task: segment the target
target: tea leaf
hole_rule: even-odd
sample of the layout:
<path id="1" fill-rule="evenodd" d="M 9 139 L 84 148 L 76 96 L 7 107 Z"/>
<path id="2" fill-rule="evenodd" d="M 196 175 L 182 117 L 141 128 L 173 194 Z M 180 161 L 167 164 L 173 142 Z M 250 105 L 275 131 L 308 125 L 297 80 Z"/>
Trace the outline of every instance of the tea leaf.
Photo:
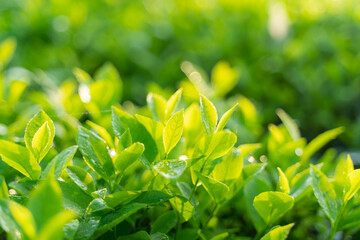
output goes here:
<path id="1" fill-rule="evenodd" d="M 288 180 L 286 176 L 279 166 L 277 169 L 278 169 L 279 175 L 279 189 L 283 192 L 287 194 L 291 193 L 290 192 L 290 189 Z"/>
<path id="2" fill-rule="evenodd" d="M 105 143 L 103 139 L 102 139 L 94 133 L 82 127 L 79 127 L 77 138 L 77 141 L 80 151 L 84 157 L 85 161 L 101 176 L 108 181 L 114 173 L 114 169 L 112 160 L 109 154 Z"/>
<path id="3" fill-rule="evenodd" d="M 153 93 L 149 93 L 147 97 L 147 102 L 148 106 L 152 113 L 155 119 L 156 117 L 160 122 L 164 123 L 165 121 L 166 115 L 166 100 L 162 97 L 159 95 Z"/>
<path id="4" fill-rule="evenodd" d="M 163 131 L 163 137 L 164 147 L 165 151 L 167 154 L 173 149 L 180 139 L 183 132 L 184 122 L 184 111 L 182 110 L 173 115 L 167 122 Z"/>
<path id="5" fill-rule="evenodd" d="M 219 122 L 216 129 L 216 132 L 222 131 L 227 123 L 231 116 L 235 110 L 235 108 L 239 105 L 237 104 L 235 105 L 231 108 L 231 109 L 224 113 Z"/>
<path id="6" fill-rule="evenodd" d="M 277 108 L 276 113 L 279 117 L 285 126 L 293 140 L 297 140 L 301 138 L 300 130 L 294 120 L 282 109 L 278 109 Z"/>
<path id="7" fill-rule="evenodd" d="M 310 169 L 311 183 L 314 193 L 320 205 L 332 223 L 335 222 L 337 216 L 338 210 L 338 206 L 336 200 L 336 194 L 334 189 L 331 183 L 326 176 L 326 175 L 312 165 L 311 165 Z"/>
<path id="8" fill-rule="evenodd" d="M 198 171 L 194 171 L 196 175 L 203 184 L 204 187 L 214 201 L 218 203 L 222 201 L 226 196 L 227 192 L 229 191 L 229 187 L 223 183 L 216 180 L 212 178 L 205 176 L 199 172 Z"/>
<path id="9" fill-rule="evenodd" d="M 142 208 L 146 207 L 146 204 L 136 203 L 131 203 L 124 206 L 117 211 L 108 215 L 107 215 L 101 219 L 98 227 L 92 236 L 91 239 L 95 239 L 99 237 L 109 230 L 111 229 L 139 210 Z"/>
<path id="10" fill-rule="evenodd" d="M 39 179 L 41 173 L 41 169 L 39 165 L 35 159 L 31 155 L 29 151 L 24 147 L 5 140 L 0 140 L 0 155 L 3 161 L 12 167 L 26 176 L 34 180 Z"/>
<path id="11" fill-rule="evenodd" d="M 154 223 L 153 224 L 151 230 L 151 234 L 157 233 L 158 232 L 163 233 L 167 233 L 176 225 L 177 221 L 177 216 L 175 211 L 169 211 L 158 217 Z"/>
<path id="12" fill-rule="evenodd" d="M 138 160 L 144 151 L 144 145 L 141 143 L 138 142 L 133 144 L 119 153 L 115 159 L 114 163 L 116 170 L 121 172 L 121 173 L 127 169 L 125 168 L 127 168 L 136 161 Z"/>
<path id="13" fill-rule="evenodd" d="M 26 146 L 38 162 L 42 160 L 49 150 L 53 142 L 55 134 L 55 130 L 54 125 L 51 119 L 47 116 L 45 112 L 41 111 L 31 119 L 27 125 L 25 132 L 25 140 Z"/>
<path id="14" fill-rule="evenodd" d="M 53 217 L 62 211 L 62 195 L 61 190 L 57 182 L 52 178 L 50 178 L 40 184 L 31 194 L 30 199 L 28 203 L 28 208 L 31 212 L 34 218 L 36 224 L 37 232 L 39 232 L 46 224 Z"/>
<path id="15" fill-rule="evenodd" d="M 268 191 L 269 192 L 264 192 L 256 196 L 253 203 L 255 208 L 260 215 L 265 221 L 268 224 L 273 223 L 281 217 L 281 216 L 292 208 L 294 204 L 294 198 L 284 193 L 280 192 L 276 192 Z"/>
<path id="16" fill-rule="evenodd" d="M 8 206 L 13 217 L 27 237 L 31 239 L 35 239 L 36 237 L 36 226 L 34 218 L 29 210 L 25 207 L 15 202 L 9 200 L 8 205 Z"/>
<path id="17" fill-rule="evenodd" d="M 175 92 L 169 99 L 166 103 L 165 111 L 166 115 L 166 120 L 170 118 L 173 112 L 174 112 L 180 101 L 182 93 L 182 89 L 181 88 Z"/>
<path id="18" fill-rule="evenodd" d="M 200 97 L 200 106 L 201 118 L 207 132 L 207 134 L 211 134 L 214 133 L 216 126 L 218 118 L 217 114 L 216 109 L 212 102 L 204 96 L 202 94 Z"/>
<path id="19" fill-rule="evenodd" d="M 5 199 L 9 198 L 8 189 L 7 184 L 6 184 L 4 176 L 0 175 L 0 199 Z"/>
<path id="20" fill-rule="evenodd" d="M 46 178 L 51 172 L 53 175 L 55 179 L 59 178 L 61 174 L 68 164 L 71 161 L 75 154 L 78 148 L 78 146 L 71 146 L 58 154 L 53 158 L 42 172 L 41 177 L 42 179 Z"/>
<path id="21" fill-rule="evenodd" d="M 187 162 L 185 160 L 181 160 L 174 159 L 170 160 L 165 160 L 158 162 L 154 165 L 154 168 L 155 170 L 166 178 L 171 179 L 175 179 L 181 176 L 182 174 L 185 170 L 187 166 Z"/>
<path id="22" fill-rule="evenodd" d="M 260 239 L 261 240 L 285 240 L 287 237 L 291 229 L 294 225 L 292 222 L 291 224 L 287 224 L 289 225 L 275 227 L 269 232 Z"/>
<path id="23" fill-rule="evenodd" d="M 308 144 L 305 148 L 301 157 L 301 161 L 304 165 L 310 157 L 317 151 L 326 144 L 330 141 L 336 137 L 344 131 L 344 129 L 343 127 L 339 127 L 325 132 L 319 135 Z"/>
<path id="24" fill-rule="evenodd" d="M 66 170 L 67 173 L 74 183 L 78 186 L 84 191 L 89 194 L 90 194 L 96 190 L 93 178 L 92 177 L 89 173 L 85 171 L 81 168 L 76 166 L 68 166 Z"/>
<path id="25" fill-rule="evenodd" d="M 356 170 L 351 171 L 346 178 L 345 187 L 345 192 L 344 201 L 346 202 L 350 200 L 358 191 L 360 188 L 360 169 L 356 169 Z"/>

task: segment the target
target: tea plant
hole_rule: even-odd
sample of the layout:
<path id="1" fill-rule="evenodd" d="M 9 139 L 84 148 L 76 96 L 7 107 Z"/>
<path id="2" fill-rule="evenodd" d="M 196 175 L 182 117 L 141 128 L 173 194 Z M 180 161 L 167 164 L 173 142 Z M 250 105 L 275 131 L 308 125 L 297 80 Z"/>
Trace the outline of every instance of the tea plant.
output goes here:
<path id="1" fill-rule="evenodd" d="M 322 134 L 307 144 L 294 121 L 282 110 L 276 111 L 283 123 L 279 126 L 269 124 L 269 132 L 262 143 L 237 144 L 237 134 L 226 128 L 229 120 L 240 107 L 237 103 L 220 117 L 214 104 L 201 93 L 198 100 L 187 106 L 181 100 L 183 90 L 179 89 L 168 100 L 156 93 L 150 93 L 147 98 L 148 111 L 139 110 L 134 114 L 127 113 L 121 106 L 112 106 L 111 111 L 111 129 L 88 120 L 83 126 L 79 126 L 76 139 L 77 145 L 71 146 L 54 155 L 51 159 L 45 158 L 52 147 L 55 134 L 55 124 L 43 110 L 38 113 L 27 123 L 23 144 L 0 139 L 0 155 L 2 160 L 17 172 L 13 178 L 0 177 L 0 224 L 4 235 L 11 239 L 193 239 L 285 239 L 290 233 L 293 239 L 303 239 L 303 234 L 321 226 L 325 228 L 316 235 L 326 239 L 333 239 L 336 233 L 351 234 L 358 231 L 359 201 L 360 175 L 359 170 L 355 170 L 350 156 L 337 158 L 336 166 L 332 163 L 335 154 L 326 152 L 318 162 L 309 161 L 311 157 L 330 140 L 343 132 L 342 128 L 333 129 Z M 311 205 L 304 214 L 298 210 Z M 309 219 L 315 226 L 308 226 L 305 219 Z M 77 70 L 77 75 L 88 76 Z M 318 203 L 322 210 L 317 211 Z"/>

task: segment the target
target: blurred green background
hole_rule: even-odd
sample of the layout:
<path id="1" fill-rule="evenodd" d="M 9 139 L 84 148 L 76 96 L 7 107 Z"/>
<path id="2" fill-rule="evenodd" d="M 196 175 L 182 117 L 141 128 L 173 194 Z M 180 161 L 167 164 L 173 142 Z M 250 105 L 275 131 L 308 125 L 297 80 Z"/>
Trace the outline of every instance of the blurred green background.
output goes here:
<path id="1" fill-rule="evenodd" d="M 255 1 L 251 0 L 175 0 L 171 1 L 153 0 L 106 0 L 102 1 L 68 0 L 0 0 L 0 42 L 8 38 L 10 45 L 16 41 L 16 49 L 10 62 L 2 69 L 5 81 L 28 78 L 29 89 L 44 92 L 50 86 L 57 87 L 68 78 L 74 78 L 72 71 L 77 66 L 92 75 L 106 62 L 112 62 L 121 75 L 124 88 L 122 101 L 131 100 L 140 106 L 146 103 L 146 90 L 166 88 L 172 91 L 179 87 L 180 81 L 186 78 L 183 62 L 191 63 L 202 71 L 205 80 L 214 78 L 212 72 L 215 65 L 221 67 L 236 80 L 234 88 L 221 94 L 230 97 L 239 93 L 254 102 L 261 117 L 261 123 L 264 127 L 271 122 L 279 122 L 275 112 L 276 108 L 282 108 L 298 121 L 302 133 L 309 139 L 328 129 L 345 125 L 346 131 L 335 144 L 339 148 L 360 149 L 360 2 L 356 0 Z M 13 118 L 3 114 L 0 124 L 8 124 Z M 218 75 L 221 84 L 222 71 Z M 35 102 L 43 102 L 39 97 Z"/>

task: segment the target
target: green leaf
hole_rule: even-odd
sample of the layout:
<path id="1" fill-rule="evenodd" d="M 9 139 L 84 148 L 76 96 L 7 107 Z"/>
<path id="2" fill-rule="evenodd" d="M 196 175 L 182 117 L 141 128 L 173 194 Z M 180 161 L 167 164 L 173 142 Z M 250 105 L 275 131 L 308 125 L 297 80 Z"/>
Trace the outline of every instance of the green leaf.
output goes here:
<path id="1" fill-rule="evenodd" d="M 45 181 L 41 182 L 37 188 L 32 192 L 28 204 L 28 208 L 31 212 L 34 218 L 36 224 L 37 232 L 39 232 L 48 221 L 57 214 L 61 212 L 63 207 L 62 206 L 62 195 L 61 190 L 57 182 L 52 178 L 50 178 Z"/>
<path id="2" fill-rule="evenodd" d="M 18 239 L 20 240 L 24 238 L 22 231 L 16 222 L 11 213 L 8 205 L 10 201 L 5 199 L 0 199 L 0 227 L 7 233 L 10 238 L 8 239 Z"/>
<path id="3" fill-rule="evenodd" d="M 5 181 L 5 180 L 4 176 L 0 175 L 0 199 L 6 198 L 5 199 L 9 198 L 8 190 L 7 185 Z"/>
<path id="4" fill-rule="evenodd" d="M 93 178 L 89 173 L 85 171 L 81 168 L 76 166 L 68 166 L 66 169 L 66 171 L 68 175 L 77 186 L 78 186 L 84 191 L 89 194 L 90 194 L 96 190 Z"/>
<path id="5" fill-rule="evenodd" d="M 21 228 L 24 233 L 27 237 L 31 239 L 35 239 L 36 235 L 36 226 L 34 218 L 29 210 L 25 207 L 15 202 L 9 200 L 8 205 L 8 206 L 13 217 Z"/>
<path id="6" fill-rule="evenodd" d="M 356 208 L 351 209 L 351 211 L 343 217 L 339 225 L 338 230 L 338 231 L 351 228 L 354 227 L 358 227 L 360 223 L 360 207 L 356 207 Z"/>
<path id="7" fill-rule="evenodd" d="M 334 223 L 336 219 L 338 211 L 338 206 L 336 200 L 336 194 L 332 184 L 328 179 L 324 173 L 323 173 L 312 165 L 311 165 L 310 169 L 311 183 L 314 193 L 320 205 L 332 223 Z"/>
<path id="8" fill-rule="evenodd" d="M 237 138 L 235 134 L 231 132 L 225 132 L 221 131 L 216 133 L 209 137 L 211 138 L 209 144 L 204 148 L 208 148 L 207 149 L 204 154 L 205 156 L 206 154 L 206 159 L 210 161 L 220 157 L 224 155 L 229 151 L 230 151 L 235 144 L 237 140 Z M 204 144 L 206 144 L 205 142 L 204 140 Z"/>
<path id="9" fill-rule="evenodd" d="M 131 136 L 130 131 L 128 128 L 121 136 L 119 140 L 118 147 L 118 152 L 119 152 L 130 146 L 132 144 L 132 140 Z"/>
<path id="10" fill-rule="evenodd" d="M 135 117 L 146 129 L 150 134 L 156 143 L 158 149 L 161 155 L 162 154 L 163 154 L 165 150 L 164 151 L 163 137 L 164 125 L 161 123 L 147 117 L 140 115 L 136 114 Z"/>
<path id="11" fill-rule="evenodd" d="M 55 129 L 52 120 L 48 117 L 44 111 L 41 111 L 33 117 L 26 126 L 25 137 L 24 135 L 26 146 L 38 162 L 42 160 L 49 150 L 53 142 L 55 134 Z"/>
<path id="12" fill-rule="evenodd" d="M 75 145 L 68 148 L 64 150 L 55 156 L 49 163 L 46 167 L 45 170 L 42 171 L 41 176 L 42 179 L 46 178 L 50 173 L 52 173 L 55 179 L 59 178 L 61 174 L 68 164 L 73 158 L 78 148 L 79 147 Z"/>
<path id="13" fill-rule="evenodd" d="M 107 205 L 113 208 L 114 208 L 120 205 L 124 205 L 128 203 L 133 200 L 140 195 L 141 192 L 139 191 L 120 191 L 106 196 L 105 199 L 105 203 L 106 201 Z"/>
<path id="14" fill-rule="evenodd" d="M 87 214 L 97 213 L 99 212 L 103 214 L 106 212 L 109 212 L 114 210 L 114 209 L 107 205 L 108 204 L 104 201 L 105 200 L 101 198 L 97 198 L 90 202 L 90 203 L 86 211 Z"/>
<path id="15" fill-rule="evenodd" d="M 234 149 L 228 153 L 220 163 L 216 165 L 214 169 L 212 174 L 213 174 L 214 179 L 218 180 L 218 181 L 227 183 L 229 181 L 233 181 L 239 178 L 241 175 L 243 167 L 243 155 L 242 155 L 240 150 L 238 149 Z"/>
<path id="16" fill-rule="evenodd" d="M 170 118 L 172 114 L 175 110 L 178 105 L 178 104 L 180 101 L 182 93 L 182 89 L 179 89 L 172 95 L 166 103 L 165 108 L 166 120 Z"/>
<path id="17" fill-rule="evenodd" d="M 277 169 L 278 169 L 279 175 L 279 181 L 278 185 L 280 190 L 281 191 L 287 194 L 291 193 L 290 192 L 290 189 L 288 180 L 286 176 L 279 166 Z"/>
<path id="18" fill-rule="evenodd" d="M 268 181 L 269 180 L 261 175 L 256 175 L 258 176 L 254 177 L 247 181 L 243 188 L 246 206 L 248 214 L 250 217 L 254 226 L 258 232 L 263 231 L 265 230 L 266 224 L 255 208 L 253 202 L 255 197 L 261 193 L 266 191 L 270 191 L 272 188 L 271 183 Z"/>
<path id="19" fill-rule="evenodd" d="M 184 122 L 184 111 L 182 110 L 173 115 L 167 122 L 163 131 L 163 137 L 164 147 L 165 151 L 167 154 L 173 149 L 180 139 L 183 132 Z"/>
<path id="20" fill-rule="evenodd" d="M 285 126 L 293 140 L 297 140 L 301 138 L 300 130 L 294 120 L 282 109 L 278 109 L 277 108 L 276 113 L 279 117 Z"/>
<path id="21" fill-rule="evenodd" d="M 358 191 L 360 188 L 360 169 L 356 169 L 356 170 L 351 171 L 346 178 L 345 187 L 345 192 L 344 201 L 346 202 L 350 200 Z"/>
<path id="22" fill-rule="evenodd" d="M 305 164 L 310 157 L 317 151 L 330 141 L 336 137 L 344 131 L 344 129 L 343 127 L 339 127 L 325 132 L 319 135 L 310 142 L 305 148 L 301 157 L 301 163 L 304 164 Z"/>
<path id="23" fill-rule="evenodd" d="M 16 39 L 12 37 L 9 37 L 7 38 L 1 42 L 0 47 L 0 70 L 1 70 L 6 67 L 7 63 L 8 64 L 12 57 L 15 51 L 16 45 Z"/>
<path id="24" fill-rule="evenodd" d="M 63 226 L 74 218 L 74 216 L 71 211 L 62 211 L 54 216 L 48 221 L 46 223 L 40 232 L 37 239 L 42 240 L 62 240 L 63 238 Z"/>
<path id="25" fill-rule="evenodd" d="M 124 236 L 120 236 L 117 240 L 152 240 L 148 233 L 145 231 L 139 231 L 133 234 Z"/>
<path id="26" fill-rule="evenodd" d="M 169 201 L 174 210 L 177 211 L 178 214 L 180 219 L 180 222 L 186 222 L 190 220 L 194 213 L 195 209 L 193 205 L 188 201 L 182 198 L 176 197 L 173 198 L 169 200 Z"/>
<path id="27" fill-rule="evenodd" d="M 336 180 L 341 182 L 341 183 L 345 182 L 345 180 L 349 173 L 353 171 L 354 169 L 353 161 L 352 160 L 350 156 L 351 155 L 347 155 L 347 157 L 345 160 L 341 159 L 337 165 L 336 170 Z"/>
<path id="28" fill-rule="evenodd" d="M 158 204 L 162 202 L 166 201 L 174 197 L 164 192 L 155 190 L 150 190 L 148 191 L 143 191 L 138 197 L 131 201 L 131 203 L 142 203 L 150 205 L 154 204 Z"/>
<path id="29" fill-rule="evenodd" d="M 84 158 L 88 165 L 92 167 L 97 173 L 105 179 L 109 181 L 110 177 L 114 174 L 114 170 L 113 163 L 105 143 L 103 139 L 102 139 L 94 133 L 82 127 L 79 127 L 77 138 L 77 142 L 80 150 Z"/>
<path id="30" fill-rule="evenodd" d="M 221 240 L 228 239 L 229 234 L 230 233 L 227 232 L 219 234 L 209 240 Z"/>
<path id="31" fill-rule="evenodd" d="M 99 237 L 109 230 L 111 229 L 120 223 L 139 210 L 147 206 L 145 205 L 147 204 L 135 203 L 131 203 L 124 206 L 117 211 L 106 216 L 102 218 L 98 227 L 95 232 L 91 238 L 91 239 L 95 239 Z"/>
<path id="32" fill-rule="evenodd" d="M 89 204 L 93 199 L 93 198 L 88 195 L 83 191 L 76 185 L 72 183 L 68 183 L 60 181 L 58 181 L 58 183 L 60 187 L 63 194 L 63 198 L 64 208 L 69 209 L 79 216 L 83 216 L 85 214 L 86 210 L 86 209 Z"/>
<path id="33" fill-rule="evenodd" d="M 284 193 L 280 192 L 267 191 L 269 192 L 264 192 L 256 196 L 253 203 L 255 208 L 260 215 L 265 221 L 268 225 L 269 225 L 279 219 L 281 216 L 292 208 L 294 204 L 294 198 Z"/>
<path id="34" fill-rule="evenodd" d="M 199 172 L 198 171 L 194 171 L 196 175 L 203 184 L 204 187 L 211 197 L 216 203 L 220 203 L 226 196 L 227 192 L 229 191 L 229 187 L 223 183 L 216 180 L 212 178 L 205 176 Z"/>
<path id="35" fill-rule="evenodd" d="M 112 120 L 113 130 L 119 139 L 121 135 L 126 129 L 129 129 L 134 142 L 139 142 L 144 144 L 145 148 L 144 153 L 140 159 L 140 161 L 150 168 L 151 163 L 154 161 L 158 153 L 158 149 L 154 140 L 150 134 L 143 125 L 130 115 L 120 109 L 113 107 L 112 112 Z"/>
<path id="36" fill-rule="evenodd" d="M 35 159 L 31 155 L 28 149 L 24 147 L 5 140 L 0 140 L 0 155 L 3 161 L 24 175 L 34 180 L 39 179 L 41 173 L 41 169 L 39 165 Z"/>
<path id="37" fill-rule="evenodd" d="M 201 118 L 206 130 L 208 134 L 210 134 L 214 133 L 216 126 L 218 118 L 217 114 L 216 109 L 212 102 L 204 96 L 202 94 L 200 97 L 200 106 Z"/>
<path id="38" fill-rule="evenodd" d="M 177 222 L 177 215 L 175 211 L 168 211 L 156 219 L 156 220 L 153 224 L 151 230 L 151 234 L 159 232 L 162 233 L 167 233 L 173 228 L 174 228 Z"/>
<path id="39" fill-rule="evenodd" d="M 112 63 L 107 62 L 101 67 L 96 71 L 94 79 L 97 81 L 106 80 L 108 80 L 111 84 L 113 88 L 112 91 L 113 91 L 112 98 L 109 103 L 114 104 L 120 101 L 121 97 L 122 97 L 123 85 L 120 75 L 117 70 Z"/>
<path id="40" fill-rule="evenodd" d="M 165 160 L 157 162 L 154 166 L 153 166 L 156 171 L 166 178 L 171 179 L 175 179 L 181 176 L 185 170 L 187 166 L 187 162 L 185 160 L 177 159 L 173 159 L 171 160 Z"/>
<path id="41" fill-rule="evenodd" d="M 100 223 L 101 217 L 102 216 L 97 216 L 93 215 L 95 216 L 89 216 L 81 220 L 80 222 L 76 233 L 74 239 L 78 240 L 81 239 L 88 239 L 93 235 L 97 228 Z"/>
<path id="42" fill-rule="evenodd" d="M 150 236 L 151 240 L 169 240 L 169 238 L 166 234 L 162 233 L 158 233 L 160 232 L 152 234 Z"/>
<path id="43" fill-rule="evenodd" d="M 291 229 L 294 225 L 292 222 L 291 224 L 290 224 L 283 226 L 279 226 L 274 228 L 260 239 L 261 240 L 285 240 L 287 237 Z"/>
<path id="44" fill-rule="evenodd" d="M 136 142 L 118 154 L 114 162 L 114 163 L 116 170 L 122 173 L 123 172 L 132 164 L 139 159 L 144 151 L 144 146 L 142 143 Z"/>
<path id="45" fill-rule="evenodd" d="M 110 148 L 114 149 L 115 147 L 111 136 L 106 129 L 99 125 L 91 121 L 87 120 L 86 123 L 87 124 L 92 128 L 96 130 L 96 131 L 99 135 L 99 136 L 103 138 L 110 147 Z"/>
<path id="46" fill-rule="evenodd" d="M 238 105 L 237 103 L 236 105 L 234 105 L 231 109 L 224 113 L 219 122 L 216 129 L 216 132 L 222 131 L 226 125 L 228 121 L 232 115 L 234 111 Z"/>
<path id="47" fill-rule="evenodd" d="M 165 117 L 166 117 L 165 113 L 166 109 L 166 100 L 161 96 L 154 93 L 149 93 L 147 97 L 147 102 L 148 106 L 152 113 L 155 119 L 156 119 L 163 123 L 165 122 Z"/>

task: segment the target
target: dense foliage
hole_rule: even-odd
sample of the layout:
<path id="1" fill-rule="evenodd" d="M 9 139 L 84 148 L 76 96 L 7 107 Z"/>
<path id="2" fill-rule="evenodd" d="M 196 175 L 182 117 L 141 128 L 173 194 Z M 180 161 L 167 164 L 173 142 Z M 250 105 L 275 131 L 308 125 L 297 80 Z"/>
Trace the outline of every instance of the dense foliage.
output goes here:
<path id="1" fill-rule="evenodd" d="M 56 92 L 41 92 L 34 90 L 24 96 L 27 85 L 24 81 L 5 81 L 1 118 L 9 122 L 1 127 L 6 140 L 0 140 L 1 171 L 0 182 L 0 221 L 2 236 L 12 239 L 218 239 L 288 239 L 326 239 L 356 237 L 359 231 L 359 206 L 360 170 L 355 170 L 350 156 L 342 154 L 338 156 L 333 148 L 328 150 L 320 157 L 313 157 L 316 152 L 345 130 L 341 127 L 324 132 L 308 143 L 301 135 L 297 123 L 284 111 L 279 108 L 276 112 L 283 123 L 279 125 L 269 124 L 267 133 L 263 136 L 255 106 L 245 96 L 235 96 L 229 99 L 214 98 L 223 92 L 231 91 L 234 85 L 231 81 L 218 84 L 214 77 L 211 86 L 199 78 L 194 82 L 184 80 L 183 87 L 168 97 L 162 96 L 160 91 L 147 94 L 147 106 L 139 107 L 129 102 L 118 105 L 122 92 L 122 81 L 116 69 L 109 62 L 95 72 L 94 78 L 81 69 L 73 69 L 76 80 L 65 81 Z M 190 62 L 182 66 L 190 77 L 201 76 Z M 34 101 L 40 104 L 46 111 L 39 111 L 34 105 Z M 225 65 L 217 66 L 224 71 L 232 71 Z M 25 137 L 11 137 L 23 132 Z M 217 100 L 212 102 L 206 95 Z"/>
<path id="2" fill-rule="evenodd" d="M 98 1 L 76 0 L 0 0 L 0 41 L 10 37 L 17 40 L 18 44 L 15 56 L 10 65 L 9 73 L 12 79 L 29 79 L 32 88 L 45 90 L 69 77 L 74 66 L 78 66 L 92 74 L 107 61 L 111 61 L 122 74 L 127 90 L 124 94 L 124 99 L 134 101 L 141 106 L 145 104 L 146 89 L 152 93 L 155 82 L 163 88 L 170 88 L 170 94 L 184 76 L 179 66 L 185 60 L 204 69 L 202 73 L 205 80 L 210 75 L 212 68 L 221 60 L 227 61 L 236 71 L 236 86 L 230 96 L 238 92 L 253 100 L 261 113 L 261 120 L 266 124 L 273 122 L 279 123 L 274 114 L 275 108 L 282 108 L 299 121 L 299 126 L 305 136 L 311 139 L 321 132 L 342 125 L 348 129 L 334 145 L 341 147 L 360 149 L 360 109 L 358 105 L 360 98 L 360 90 L 358 53 L 360 49 L 360 13 L 358 0 L 343 0 L 339 1 L 317 0 L 292 1 L 246 0 L 175 0 L 171 1 L 149 0 L 134 0 L 128 1 L 112 0 Z"/>

